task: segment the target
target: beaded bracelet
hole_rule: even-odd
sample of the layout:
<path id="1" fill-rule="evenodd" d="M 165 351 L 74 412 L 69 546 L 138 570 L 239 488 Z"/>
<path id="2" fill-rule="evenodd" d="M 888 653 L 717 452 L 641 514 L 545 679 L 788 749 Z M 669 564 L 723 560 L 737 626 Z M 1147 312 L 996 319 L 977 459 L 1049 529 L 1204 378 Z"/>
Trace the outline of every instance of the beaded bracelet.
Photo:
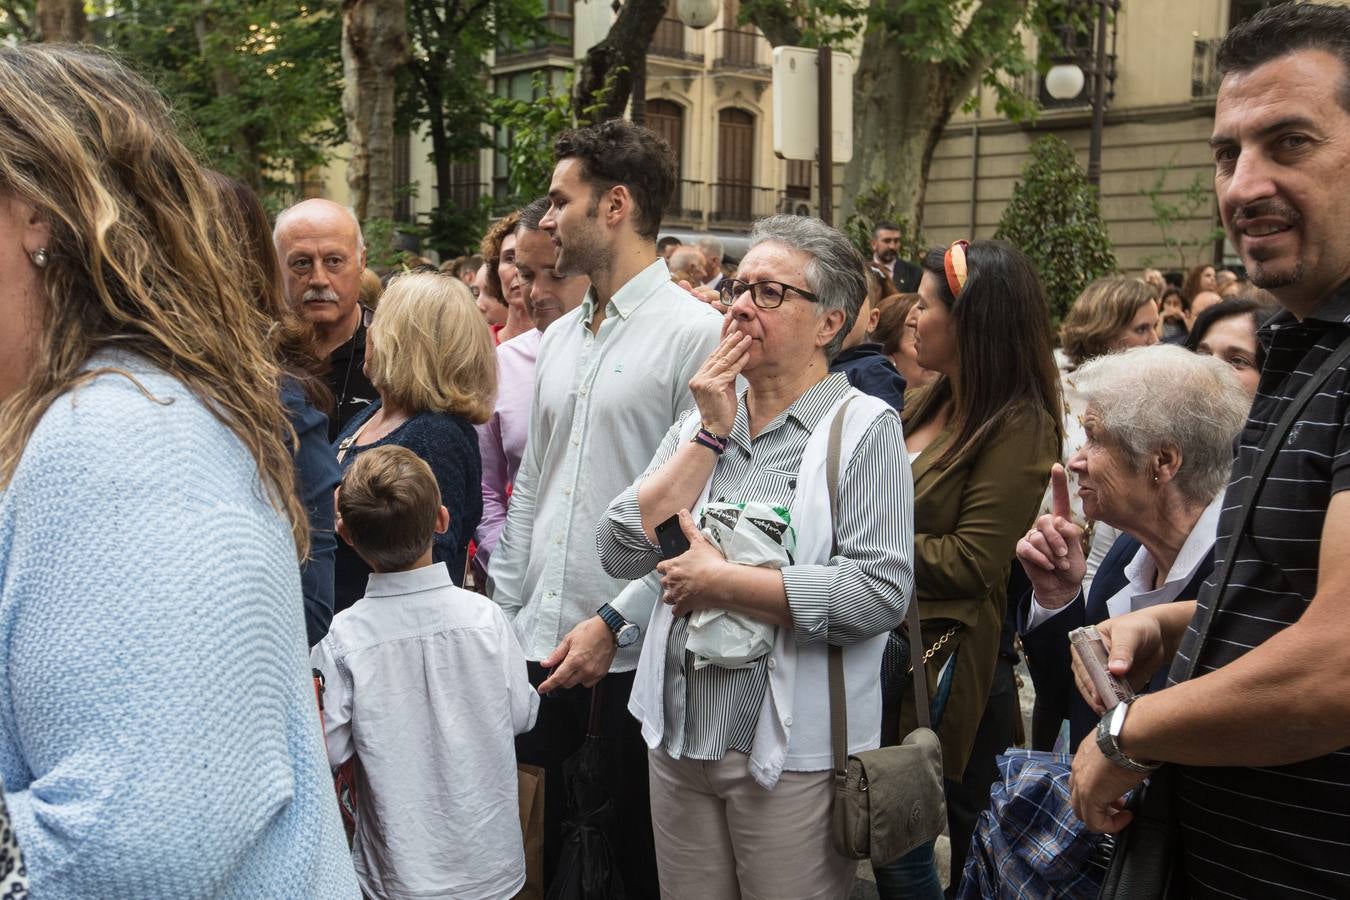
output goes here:
<path id="1" fill-rule="evenodd" d="M 728 448 L 729 438 L 722 437 L 713 433 L 705 427 L 701 427 L 691 440 L 692 443 L 697 443 L 710 449 L 716 454 L 721 455 Z"/>

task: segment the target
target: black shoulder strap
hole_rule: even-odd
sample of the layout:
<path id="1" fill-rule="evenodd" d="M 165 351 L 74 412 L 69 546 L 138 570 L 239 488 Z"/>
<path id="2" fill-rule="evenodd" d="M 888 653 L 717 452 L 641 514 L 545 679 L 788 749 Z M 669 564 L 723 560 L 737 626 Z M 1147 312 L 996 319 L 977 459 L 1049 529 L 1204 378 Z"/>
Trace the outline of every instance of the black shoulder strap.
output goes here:
<path id="1" fill-rule="evenodd" d="M 1174 669 L 1172 680 L 1180 682 L 1193 678 L 1199 657 L 1231 578 L 1242 536 L 1248 528 L 1260 491 L 1286 436 L 1312 397 L 1318 393 L 1327 380 L 1350 356 L 1350 333 L 1346 333 L 1340 344 L 1311 376 L 1287 407 L 1280 420 L 1264 440 L 1248 483 L 1243 505 L 1236 519 L 1216 581 L 1216 588 L 1211 605 L 1200 608 L 1195 625 L 1197 636 L 1187 661 L 1177 660 L 1180 668 Z"/>

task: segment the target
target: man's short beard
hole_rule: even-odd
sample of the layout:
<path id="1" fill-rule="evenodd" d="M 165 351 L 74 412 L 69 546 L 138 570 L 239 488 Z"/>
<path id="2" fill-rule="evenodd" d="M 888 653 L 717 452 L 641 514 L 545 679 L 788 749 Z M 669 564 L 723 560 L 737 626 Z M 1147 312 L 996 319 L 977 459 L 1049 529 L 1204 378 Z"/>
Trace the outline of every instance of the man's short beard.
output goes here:
<path id="1" fill-rule="evenodd" d="M 1251 283 L 1256 287 L 1267 290 L 1273 290 L 1298 284 L 1303 278 L 1305 274 L 1305 268 L 1301 259 L 1289 273 L 1276 273 L 1265 270 L 1262 264 L 1258 262 L 1249 268 L 1249 275 Z"/>
<path id="2" fill-rule="evenodd" d="M 880 249 L 875 255 L 878 261 L 888 264 L 894 262 L 898 255 L 897 250 L 885 249 Z"/>

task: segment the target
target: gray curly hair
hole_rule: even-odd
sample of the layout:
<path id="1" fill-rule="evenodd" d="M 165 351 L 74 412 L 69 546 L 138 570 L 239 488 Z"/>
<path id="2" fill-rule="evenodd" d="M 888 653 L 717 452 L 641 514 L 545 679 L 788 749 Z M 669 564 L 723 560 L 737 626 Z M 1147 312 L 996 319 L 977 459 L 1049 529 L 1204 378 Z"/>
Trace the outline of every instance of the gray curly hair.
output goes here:
<path id="1" fill-rule="evenodd" d="M 811 259 L 804 270 L 808 289 L 818 297 L 818 315 L 823 316 L 834 310 L 841 310 L 845 317 L 843 325 L 825 348 L 826 358 L 833 360 L 856 321 L 867 291 L 866 266 L 862 256 L 845 235 L 817 218 L 789 215 L 776 215 L 759 220 L 753 227 L 750 236 L 750 248 L 772 241 L 806 253 Z"/>

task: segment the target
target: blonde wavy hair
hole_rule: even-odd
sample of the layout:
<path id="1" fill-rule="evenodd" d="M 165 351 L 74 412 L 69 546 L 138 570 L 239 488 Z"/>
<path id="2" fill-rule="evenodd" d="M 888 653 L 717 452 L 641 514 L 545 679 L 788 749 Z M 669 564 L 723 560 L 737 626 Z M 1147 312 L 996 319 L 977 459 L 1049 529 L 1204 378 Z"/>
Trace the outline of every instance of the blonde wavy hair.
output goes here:
<path id="1" fill-rule="evenodd" d="M 289 519 L 300 559 L 308 555 L 308 520 L 295 492 L 294 463 L 287 443 L 295 438 L 279 396 L 279 371 L 266 338 L 271 321 L 245 287 L 249 265 L 225 222 L 219 194 L 178 136 L 166 104 L 153 88 L 114 59 L 96 51 L 55 46 L 0 47 L 0 193 L 33 205 L 50 225 L 49 262 L 42 273 L 45 294 L 34 368 L 29 381 L 0 405 L 0 488 L 8 484 L 41 417 L 58 397 L 111 370 L 81 371 L 93 355 L 108 347 L 140 355 L 184 384 L 239 438 L 257 462 L 265 496 Z"/>
<path id="2" fill-rule="evenodd" d="M 487 421 L 495 405 L 497 386 L 497 362 L 491 333 L 467 286 L 459 279 L 437 273 L 413 273 L 397 277 L 388 284 L 368 331 L 367 370 L 372 383 L 380 392 L 384 402 L 416 412 L 427 410 L 457 414 L 477 425 Z"/>
<path id="3" fill-rule="evenodd" d="M 1141 306 L 1155 299 L 1152 287 L 1136 278 L 1111 277 L 1096 280 L 1089 284 L 1075 301 L 1060 327 L 1060 338 L 1063 351 L 1075 367 L 1114 349 L 1114 343 L 1120 333 L 1130 325 Z"/>

